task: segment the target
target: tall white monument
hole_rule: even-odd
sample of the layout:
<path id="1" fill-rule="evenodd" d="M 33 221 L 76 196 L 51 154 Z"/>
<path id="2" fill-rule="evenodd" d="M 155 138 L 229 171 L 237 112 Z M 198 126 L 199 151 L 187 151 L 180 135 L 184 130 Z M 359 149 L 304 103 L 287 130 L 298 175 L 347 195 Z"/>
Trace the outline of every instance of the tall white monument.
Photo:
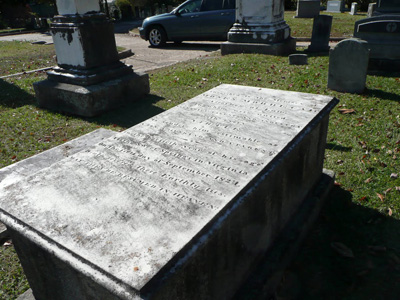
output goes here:
<path id="1" fill-rule="evenodd" d="M 53 37 L 57 58 L 58 67 L 48 73 L 48 79 L 34 84 L 35 92 L 40 106 L 49 109 L 81 116 L 94 116 L 127 102 L 136 100 L 149 93 L 149 82 L 147 74 L 134 73 L 131 66 L 126 65 L 119 60 L 115 39 L 113 23 L 101 12 L 98 0 L 57 0 L 57 6 L 59 15 L 55 16 L 51 28 L 51 33 Z"/>
<path id="2" fill-rule="evenodd" d="M 284 0 L 236 0 L 236 22 L 228 33 L 228 42 L 221 44 L 221 50 L 222 54 L 243 53 L 260 53 L 276 55 L 286 55 L 295 52 L 295 40 L 290 35 L 290 28 L 284 19 Z"/>

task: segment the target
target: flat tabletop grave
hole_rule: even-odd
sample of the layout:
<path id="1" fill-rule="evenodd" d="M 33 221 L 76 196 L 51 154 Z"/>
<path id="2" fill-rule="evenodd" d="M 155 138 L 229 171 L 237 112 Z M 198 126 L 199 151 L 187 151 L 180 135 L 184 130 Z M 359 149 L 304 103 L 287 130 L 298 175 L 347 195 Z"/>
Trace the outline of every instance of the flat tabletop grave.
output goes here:
<path id="1" fill-rule="evenodd" d="M 118 287 L 119 295 L 136 297 L 153 277 L 176 267 L 191 254 L 206 236 L 211 225 L 221 221 L 221 217 L 252 187 L 255 179 L 263 175 L 279 153 L 291 146 L 291 142 L 306 131 L 310 123 L 328 114 L 338 100 L 327 96 L 232 85 L 221 85 L 184 103 L 67 158 L 16 183 L 9 185 L 0 183 L 0 218 L 8 227 L 18 231 L 64 261 L 85 273 L 92 272 L 102 281 Z"/>

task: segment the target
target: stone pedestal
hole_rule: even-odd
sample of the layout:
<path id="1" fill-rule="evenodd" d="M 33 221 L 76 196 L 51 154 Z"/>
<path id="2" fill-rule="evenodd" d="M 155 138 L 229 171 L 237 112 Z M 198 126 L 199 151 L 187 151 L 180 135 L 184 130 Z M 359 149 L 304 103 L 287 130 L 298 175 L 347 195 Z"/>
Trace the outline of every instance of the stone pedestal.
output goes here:
<path id="1" fill-rule="evenodd" d="M 86 1 L 70 0 L 58 0 L 57 4 L 60 15 L 55 17 L 50 30 L 53 37 L 57 58 L 58 67 L 48 73 L 48 80 L 34 84 L 36 96 L 41 107 L 82 116 L 92 116 L 104 112 L 125 102 L 135 100 L 149 93 L 148 74 L 134 74 L 131 66 L 126 65 L 119 61 L 118 53 L 116 47 L 113 24 L 105 15 L 99 12 L 99 2 L 95 0 Z M 134 88 L 139 85 L 143 87 L 138 91 Z M 77 104 L 71 105 L 71 101 Z M 122 83 L 122 87 L 117 86 Z"/>
<path id="2" fill-rule="evenodd" d="M 236 22 L 228 33 L 228 42 L 221 45 L 221 51 L 222 55 L 236 53 L 259 53 L 277 55 L 286 55 L 295 51 L 295 42 L 290 35 L 290 28 L 284 20 L 284 0 L 275 0 L 271 1 L 263 0 L 254 1 L 250 0 L 238 0 L 236 3 Z"/>

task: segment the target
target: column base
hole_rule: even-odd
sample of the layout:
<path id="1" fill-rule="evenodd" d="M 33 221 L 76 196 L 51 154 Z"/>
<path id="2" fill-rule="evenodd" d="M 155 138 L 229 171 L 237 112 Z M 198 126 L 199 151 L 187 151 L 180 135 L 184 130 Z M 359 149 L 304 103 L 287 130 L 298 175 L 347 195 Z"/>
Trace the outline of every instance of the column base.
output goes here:
<path id="1" fill-rule="evenodd" d="M 279 43 L 264 44 L 266 43 L 245 43 L 229 42 L 225 42 L 221 44 L 221 55 L 235 54 L 244 53 L 252 53 L 273 55 L 280 56 L 285 56 L 294 53 L 296 49 L 296 40 L 293 38 L 289 38 Z"/>
<path id="2" fill-rule="evenodd" d="M 92 117 L 100 114 L 124 104 L 141 99 L 150 92 L 149 81 L 148 74 L 142 73 L 132 73 L 132 74 L 96 84 L 87 86 L 66 83 L 62 83 L 51 80 L 46 80 L 34 83 L 34 87 L 37 100 L 40 107 L 59 112 L 86 117 Z"/>

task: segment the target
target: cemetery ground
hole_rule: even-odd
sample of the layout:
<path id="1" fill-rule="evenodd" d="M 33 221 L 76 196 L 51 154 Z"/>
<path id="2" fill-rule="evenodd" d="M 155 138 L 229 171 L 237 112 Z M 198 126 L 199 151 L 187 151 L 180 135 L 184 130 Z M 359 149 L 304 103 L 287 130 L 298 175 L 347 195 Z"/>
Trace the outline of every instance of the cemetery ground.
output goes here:
<path id="1" fill-rule="evenodd" d="M 309 56 L 307 67 L 289 65 L 287 57 L 279 57 L 260 55 L 235 55 L 221 56 L 217 53 L 202 58 L 149 72 L 151 93 L 144 99 L 95 118 L 81 118 L 63 115 L 41 109 L 36 106 L 32 83 L 47 78 L 44 72 L 26 74 L 0 79 L 0 168 L 61 144 L 100 127 L 121 131 L 223 83 L 246 85 L 335 96 L 341 101 L 331 114 L 325 157 L 325 168 L 336 171 L 336 183 L 322 212 L 295 260 L 286 271 L 278 295 L 280 299 L 397 299 L 400 291 L 400 74 L 389 74 L 367 77 L 366 91 L 360 95 L 335 92 L 327 88 L 328 56 Z M 2 42 L 0 46 L 0 77 L 54 65 L 54 49 L 48 46 L 17 42 Z M 8 243 L 0 247 L 0 299 L 14 299 L 29 287 L 12 246 Z M 252 299 L 253 290 L 248 290 L 248 299 Z M 292 30 L 302 32 L 303 29 L 295 29 L 292 24 Z"/>

